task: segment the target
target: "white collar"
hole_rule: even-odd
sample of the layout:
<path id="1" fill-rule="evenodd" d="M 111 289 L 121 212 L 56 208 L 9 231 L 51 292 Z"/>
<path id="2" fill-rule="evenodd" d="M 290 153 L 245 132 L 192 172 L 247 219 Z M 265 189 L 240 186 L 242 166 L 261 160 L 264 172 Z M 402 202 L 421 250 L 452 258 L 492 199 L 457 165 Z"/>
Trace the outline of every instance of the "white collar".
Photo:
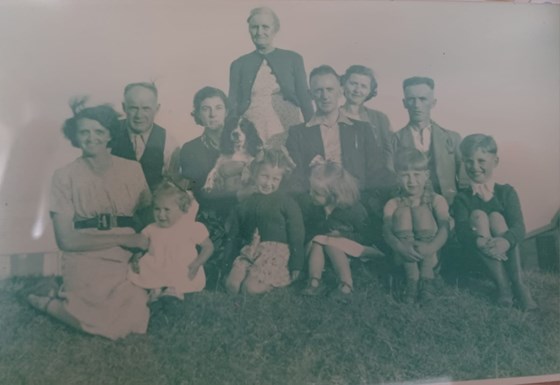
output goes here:
<path id="1" fill-rule="evenodd" d="M 487 182 L 481 183 L 470 182 L 471 188 L 473 192 L 473 195 L 478 195 L 482 200 L 486 202 L 490 200 L 494 196 L 494 192 L 495 182 L 492 180 L 488 180 Z"/>

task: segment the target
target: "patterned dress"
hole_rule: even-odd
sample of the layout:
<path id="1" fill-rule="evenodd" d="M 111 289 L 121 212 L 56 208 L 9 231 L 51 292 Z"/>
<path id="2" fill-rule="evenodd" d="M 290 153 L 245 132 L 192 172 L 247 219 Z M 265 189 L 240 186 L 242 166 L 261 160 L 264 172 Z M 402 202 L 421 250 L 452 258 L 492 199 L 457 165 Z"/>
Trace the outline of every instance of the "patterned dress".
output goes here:
<path id="1" fill-rule="evenodd" d="M 63 252 L 62 257 L 63 286 L 60 292 L 66 310 L 79 321 L 83 331 L 113 339 L 124 337 L 130 333 L 146 333 L 149 318 L 148 299 L 145 290 L 134 285 L 126 279 L 131 252 L 117 246 L 101 250 L 76 252 Z M 95 217 L 100 214 L 108 213 L 119 216 L 132 216 L 136 208 L 149 202 L 150 194 L 143 172 L 139 163 L 113 156 L 111 168 L 101 175 L 94 173 L 83 158 L 79 158 L 54 173 L 50 201 L 50 212 L 71 216 L 76 221 Z M 134 234 L 134 229 L 117 227 L 109 230 L 100 230 L 91 228 L 76 230 L 85 234 Z"/>
<path id="2" fill-rule="evenodd" d="M 251 94 L 251 102 L 244 116 L 254 124 L 260 137 L 264 143 L 271 144 L 284 144 L 286 139 L 289 127 L 296 125 L 302 122 L 300 108 L 283 98 L 278 82 L 266 60 L 263 61 L 256 75 Z"/>

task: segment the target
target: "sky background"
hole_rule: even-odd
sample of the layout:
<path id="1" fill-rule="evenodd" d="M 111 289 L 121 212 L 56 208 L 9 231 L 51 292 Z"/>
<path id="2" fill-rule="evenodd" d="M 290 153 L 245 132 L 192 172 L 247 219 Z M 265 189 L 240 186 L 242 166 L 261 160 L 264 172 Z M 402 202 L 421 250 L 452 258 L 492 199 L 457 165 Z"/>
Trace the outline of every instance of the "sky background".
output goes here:
<path id="1" fill-rule="evenodd" d="M 431 116 L 439 124 L 463 135 L 482 131 L 495 137 L 499 147 L 500 165 L 496 172 L 496 182 L 512 184 L 519 193 L 528 229 L 532 230 L 548 223 L 560 206 L 560 8 L 556 5 L 531 5 L 506 3 L 440 2 L 353 2 L 331 1 L 236 2 L 124 1 L 81 1 L 73 3 L 59 0 L 0 1 L 0 243 L 0 254 L 54 250 L 55 246 L 48 214 L 48 197 L 52 172 L 80 155 L 61 135 L 61 125 L 71 114 L 67 101 L 74 95 L 90 95 L 90 105 L 109 102 L 120 110 L 123 88 L 128 82 L 155 81 L 159 89 L 161 108 L 156 120 L 182 143 L 199 135 L 201 131 L 190 115 L 194 93 L 203 86 L 216 86 L 227 92 L 230 62 L 253 49 L 246 22 L 250 9 L 266 4 L 277 12 L 282 25 L 275 42 L 278 47 L 296 51 L 303 56 L 307 72 L 320 64 L 329 64 L 341 73 L 351 64 L 363 64 L 374 69 L 379 84 L 378 95 L 367 105 L 386 112 L 395 131 L 407 124 L 407 114 L 402 105 L 402 79 L 415 75 L 430 76 L 435 80 L 438 103 Z"/>

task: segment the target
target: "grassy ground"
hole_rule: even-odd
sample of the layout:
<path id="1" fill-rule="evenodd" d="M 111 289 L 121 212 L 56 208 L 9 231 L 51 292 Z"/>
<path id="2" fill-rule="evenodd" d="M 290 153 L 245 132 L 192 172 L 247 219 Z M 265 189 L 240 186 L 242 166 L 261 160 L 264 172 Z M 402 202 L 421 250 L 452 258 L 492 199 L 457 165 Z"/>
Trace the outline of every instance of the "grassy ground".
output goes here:
<path id="1" fill-rule="evenodd" d="M 220 292 L 205 292 L 189 296 L 185 302 L 154 314 L 147 335 L 136 335 L 114 342 L 76 332 L 38 313 L 17 300 L 16 293 L 25 282 L 18 280 L 5 282 L 0 294 L 0 384 L 120 384 L 243 385 L 248 384 L 269 385 L 355 385 L 424 380 L 461 380 L 560 373 L 560 280 L 558 276 L 535 273 L 528 275 L 529 284 L 540 306 L 538 311 L 527 314 L 517 310 L 497 308 L 491 304 L 492 287 L 490 283 L 479 279 L 470 280 L 461 290 L 455 285 L 442 285 L 439 296 L 435 301 L 423 306 L 401 304 L 395 300 L 384 285 L 364 267 L 358 266 L 355 276 L 356 293 L 351 304 L 338 304 L 327 298 L 303 298 L 297 294 L 297 288 L 284 289 L 258 297 L 230 296 Z"/>

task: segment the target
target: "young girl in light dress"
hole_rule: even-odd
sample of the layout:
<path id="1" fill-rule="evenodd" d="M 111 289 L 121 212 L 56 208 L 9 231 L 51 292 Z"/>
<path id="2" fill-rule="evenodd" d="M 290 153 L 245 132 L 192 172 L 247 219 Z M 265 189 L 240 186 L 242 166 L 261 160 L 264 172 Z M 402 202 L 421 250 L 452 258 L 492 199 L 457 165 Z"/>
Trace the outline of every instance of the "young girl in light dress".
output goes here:
<path id="1" fill-rule="evenodd" d="M 170 179 L 165 179 L 155 190 L 153 194 L 153 209 L 155 222 L 145 228 L 142 232 L 150 241 L 148 252 L 143 255 L 136 255 L 132 258 L 128 275 L 128 280 L 140 287 L 150 290 L 150 296 L 153 301 L 163 295 L 173 296 L 183 300 L 185 293 L 200 291 L 204 289 L 206 282 L 203 266 L 213 251 L 213 245 L 209 237 L 209 233 L 204 225 L 194 220 L 196 213 L 188 209 L 194 208 L 192 195 L 181 184 Z M 197 246 L 201 248 L 197 253 Z"/>
<path id="2" fill-rule="evenodd" d="M 373 256 L 380 253 L 374 246 L 368 246 L 368 215 L 366 210 L 359 200 L 360 196 L 357 180 L 338 163 L 330 161 L 321 161 L 312 166 L 310 177 L 310 193 L 311 199 L 315 206 L 308 216 L 307 230 L 308 234 L 307 238 L 311 240 L 308 247 L 309 265 L 309 282 L 302 294 L 312 296 L 320 294 L 326 289 L 321 280 L 325 263 L 325 255 L 329 258 L 335 270 L 338 281 L 338 287 L 333 291 L 332 295 L 346 301 L 353 290 L 353 281 L 350 266 L 349 257 L 364 257 Z"/>
<path id="3" fill-rule="evenodd" d="M 231 293 L 237 293 L 241 290 L 250 294 L 263 293 L 277 287 L 287 286 L 298 277 L 303 266 L 304 256 L 304 226 L 301 210 L 295 200 L 281 190 L 281 182 L 291 172 L 295 166 L 284 147 L 266 147 L 257 155 L 251 165 L 252 181 L 256 191 L 238 205 L 232 214 L 230 228 L 230 246 L 231 254 L 240 251 L 226 280 L 226 289 Z"/>
<path id="4" fill-rule="evenodd" d="M 431 299 L 434 295 L 434 268 L 439 260 L 437 254 L 447 240 L 449 228 L 449 207 L 444 197 L 434 192 L 429 177 L 429 161 L 423 153 L 415 149 L 406 149 L 397 154 L 395 161 L 395 167 L 400 185 L 399 195 L 389 200 L 384 207 L 384 237 L 394 253 L 395 262 L 399 265 L 403 265 L 406 276 L 406 286 L 403 300 L 407 303 L 412 303 L 416 301 L 419 289 L 421 301 Z"/>

